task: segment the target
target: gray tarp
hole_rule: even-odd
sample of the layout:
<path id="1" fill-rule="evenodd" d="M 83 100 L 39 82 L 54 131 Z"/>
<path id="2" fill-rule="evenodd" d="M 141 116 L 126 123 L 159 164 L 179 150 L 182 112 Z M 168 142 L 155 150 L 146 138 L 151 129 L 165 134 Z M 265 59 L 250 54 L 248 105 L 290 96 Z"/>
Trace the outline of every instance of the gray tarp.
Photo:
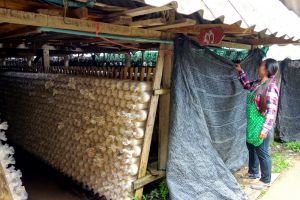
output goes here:
<path id="1" fill-rule="evenodd" d="M 281 63 L 281 70 L 282 76 L 281 83 L 279 107 L 276 131 L 280 140 L 287 142 L 290 141 L 300 141 L 300 60 L 296 61 L 290 60 L 286 60 Z"/>
<path id="2" fill-rule="evenodd" d="M 207 49 L 200 48 L 197 44 L 185 38 L 178 38 L 175 44 L 175 56 L 172 86 L 171 122 L 168 160 L 167 167 L 167 180 L 170 191 L 170 198 L 173 200 L 230 200 L 238 200 L 247 199 L 234 177 L 230 171 L 234 171 L 245 165 L 248 157 L 245 140 L 245 132 L 246 118 L 245 114 L 246 102 L 246 94 L 239 82 L 232 62 L 214 54 Z M 262 58 L 262 52 L 257 50 L 250 53 L 248 57 L 242 62 L 242 66 L 248 74 L 250 78 L 255 79 L 257 67 Z"/>

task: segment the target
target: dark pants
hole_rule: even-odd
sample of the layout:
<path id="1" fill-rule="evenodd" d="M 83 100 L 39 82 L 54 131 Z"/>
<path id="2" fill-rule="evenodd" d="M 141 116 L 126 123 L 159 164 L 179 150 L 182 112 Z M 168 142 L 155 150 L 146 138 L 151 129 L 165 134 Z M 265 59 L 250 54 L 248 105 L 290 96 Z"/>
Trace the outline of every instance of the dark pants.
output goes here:
<path id="1" fill-rule="evenodd" d="M 271 178 L 272 162 L 271 157 L 269 153 L 269 145 L 272 138 L 272 131 L 270 131 L 265 139 L 261 145 L 257 147 L 251 144 L 247 143 L 247 147 L 249 152 L 249 173 L 255 175 L 259 175 L 259 166 L 260 164 L 261 174 L 261 178 L 260 180 L 265 183 L 269 183 L 271 182 Z"/>

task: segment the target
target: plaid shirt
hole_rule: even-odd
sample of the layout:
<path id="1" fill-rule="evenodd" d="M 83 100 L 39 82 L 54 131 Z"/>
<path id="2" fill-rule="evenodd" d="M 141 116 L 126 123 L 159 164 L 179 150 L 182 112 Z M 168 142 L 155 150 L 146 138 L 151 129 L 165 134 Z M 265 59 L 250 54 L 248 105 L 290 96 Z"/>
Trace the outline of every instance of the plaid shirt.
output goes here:
<path id="1" fill-rule="evenodd" d="M 263 112 L 264 117 L 265 115 L 265 121 L 262 128 L 261 132 L 266 133 L 267 135 L 272 128 L 276 119 L 277 110 L 278 106 L 279 90 L 276 84 L 274 77 L 271 77 L 272 79 L 267 89 L 266 94 L 266 108 L 265 112 Z M 261 84 L 261 80 L 257 80 L 250 82 L 244 71 L 242 70 L 243 71 L 239 71 L 239 75 L 238 79 L 239 79 L 244 89 L 251 91 L 253 91 L 257 89 L 257 87 Z M 260 110 L 261 106 L 261 95 L 255 95 L 254 100 L 257 109 Z"/>

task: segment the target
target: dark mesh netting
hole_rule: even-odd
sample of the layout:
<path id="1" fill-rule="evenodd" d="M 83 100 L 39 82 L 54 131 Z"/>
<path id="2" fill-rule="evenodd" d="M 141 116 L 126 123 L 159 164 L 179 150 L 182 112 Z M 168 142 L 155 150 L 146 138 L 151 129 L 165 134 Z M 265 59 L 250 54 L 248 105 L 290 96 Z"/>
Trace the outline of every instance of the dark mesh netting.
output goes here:
<path id="1" fill-rule="evenodd" d="M 239 185 L 230 171 L 234 171 L 240 168 L 246 164 L 248 157 L 245 140 L 246 118 L 245 110 L 246 108 L 246 91 L 244 91 L 237 78 L 237 73 L 234 68 L 232 62 L 223 58 L 204 48 L 199 47 L 196 43 L 186 38 L 178 38 L 175 44 L 175 56 L 172 85 L 171 123 L 168 160 L 167 169 L 167 180 L 170 191 L 170 196 L 172 200 L 188 200 L 195 199 L 200 200 L 231 199 L 238 200 L 247 199 L 246 195 L 242 192 Z M 256 78 L 256 69 L 264 54 L 261 50 L 253 50 L 241 63 L 251 80 Z"/>
<path id="2" fill-rule="evenodd" d="M 281 82 L 280 97 L 278 114 L 276 130 L 277 136 L 281 140 L 286 142 L 293 141 L 300 141 L 300 122 L 299 124 L 300 118 L 300 60 L 286 60 L 281 63 Z"/>

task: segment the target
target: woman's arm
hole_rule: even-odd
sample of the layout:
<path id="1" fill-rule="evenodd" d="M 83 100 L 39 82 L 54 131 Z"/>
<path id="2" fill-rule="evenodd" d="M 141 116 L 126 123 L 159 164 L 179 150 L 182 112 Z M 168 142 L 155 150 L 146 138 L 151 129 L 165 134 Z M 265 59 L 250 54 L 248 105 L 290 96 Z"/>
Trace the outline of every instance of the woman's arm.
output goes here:
<path id="1" fill-rule="evenodd" d="M 266 106 L 265 117 L 265 121 L 261 130 L 260 137 L 260 138 L 264 139 L 272 128 L 276 119 L 276 116 L 278 107 L 279 91 L 275 83 L 271 83 L 266 94 Z M 263 103 L 262 101 L 261 103 Z"/>
<path id="2" fill-rule="evenodd" d="M 250 82 L 249 79 L 241 67 L 240 64 L 235 64 L 235 68 L 239 75 L 238 74 L 238 78 L 240 82 L 244 89 L 249 90 L 251 89 L 254 82 L 255 82 L 257 81 Z"/>

